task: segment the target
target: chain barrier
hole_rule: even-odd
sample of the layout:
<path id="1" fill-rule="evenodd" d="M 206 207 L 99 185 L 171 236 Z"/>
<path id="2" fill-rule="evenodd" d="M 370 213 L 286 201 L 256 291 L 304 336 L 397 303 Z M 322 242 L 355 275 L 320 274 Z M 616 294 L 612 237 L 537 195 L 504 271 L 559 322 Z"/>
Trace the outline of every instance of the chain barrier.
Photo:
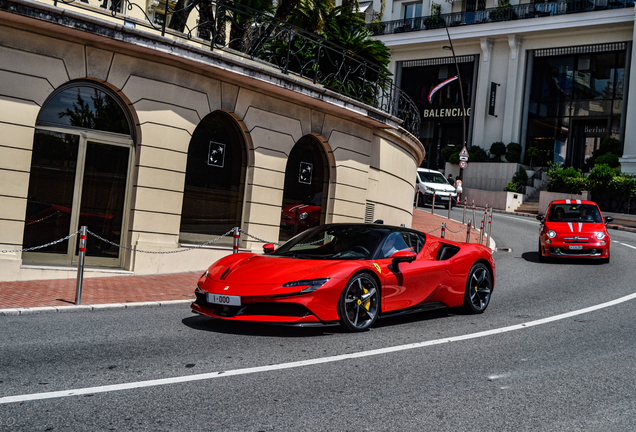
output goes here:
<path id="1" fill-rule="evenodd" d="M 27 252 L 48 247 L 62 242 L 68 240 L 74 236 L 79 234 L 80 230 L 77 231 L 65 237 L 51 242 L 44 245 L 27 248 L 22 249 L 8 250 L 1 250 L 0 253 L 10 253 Z"/>
<path id="2" fill-rule="evenodd" d="M 266 243 L 271 243 L 276 246 L 280 246 L 281 244 L 279 243 L 271 242 L 261 239 L 250 234 L 246 232 L 239 228 L 239 232 L 244 234 L 247 236 L 260 242 Z"/>
<path id="3" fill-rule="evenodd" d="M 87 232 L 91 235 L 102 241 L 107 243 L 113 246 L 123 249 L 136 252 L 154 254 L 170 254 L 184 252 L 189 251 L 194 249 L 198 249 L 202 248 L 223 238 L 233 233 L 234 229 L 232 229 L 224 234 L 212 240 L 196 246 L 183 248 L 177 250 L 167 251 L 149 251 L 138 249 L 131 247 L 123 246 L 108 240 L 94 233 L 89 230 Z"/>

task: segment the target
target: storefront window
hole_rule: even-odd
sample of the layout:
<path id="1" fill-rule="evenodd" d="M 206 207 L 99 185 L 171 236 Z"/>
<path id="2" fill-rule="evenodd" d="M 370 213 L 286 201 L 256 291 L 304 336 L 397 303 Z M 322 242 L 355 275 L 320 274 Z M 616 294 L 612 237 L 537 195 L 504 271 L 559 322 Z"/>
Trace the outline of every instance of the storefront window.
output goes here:
<path id="1" fill-rule="evenodd" d="M 623 92 L 625 76 L 625 53 L 624 44 L 613 44 L 604 51 L 601 46 L 577 47 L 567 49 L 539 50 L 535 55 L 532 70 L 532 80 L 528 110 L 528 120 L 526 142 L 526 147 L 537 147 L 541 152 L 541 164 L 552 162 L 586 170 L 590 168 L 585 163 L 590 154 L 605 137 L 620 135 L 620 121 L 623 105 Z"/>
<path id="2" fill-rule="evenodd" d="M 463 123 L 465 114 L 467 135 L 471 119 L 471 109 L 473 93 L 472 81 L 474 68 L 474 59 L 471 55 L 460 59 L 459 66 L 461 77 L 461 88 L 458 79 L 453 80 L 457 75 L 457 71 L 452 59 L 438 59 L 422 61 L 420 66 L 417 61 L 413 66 L 409 64 L 404 65 L 402 71 L 401 88 L 415 101 L 422 116 L 419 140 L 424 144 L 426 151 L 426 158 L 421 165 L 433 169 L 443 168 L 445 161 L 441 151 L 447 147 L 454 147 L 458 153 L 463 145 Z M 465 110 L 462 110 L 460 87 L 463 91 Z M 437 64 L 425 64 L 428 62 Z"/>
<path id="3" fill-rule="evenodd" d="M 214 112 L 205 117 L 194 131 L 189 147 L 188 152 L 179 241 L 183 243 L 201 244 L 228 232 L 231 228 L 240 226 L 242 209 L 246 160 L 246 153 L 244 140 L 236 122 L 228 114 L 221 112 Z M 229 236 L 219 241 L 228 243 L 232 241 Z"/>

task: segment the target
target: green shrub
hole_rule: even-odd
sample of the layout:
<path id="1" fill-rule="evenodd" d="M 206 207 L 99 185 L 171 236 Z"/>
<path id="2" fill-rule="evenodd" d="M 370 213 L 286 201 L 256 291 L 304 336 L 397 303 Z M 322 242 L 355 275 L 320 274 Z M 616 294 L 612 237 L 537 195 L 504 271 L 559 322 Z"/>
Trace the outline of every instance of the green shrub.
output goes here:
<path id="1" fill-rule="evenodd" d="M 508 150 L 505 155 L 505 157 L 508 162 L 515 163 L 519 163 L 521 158 L 521 153 L 513 150 Z"/>
<path id="2" fill-rule="evenodd" d="M 502 142 L 494 142 L 491 146 L 489 151 L 491 155 L 494 155 L 497 161 L 501 161 L 501 156 L 505 154 L 506 152 L 506 147 L 504 143 Z"/>
<path id="3" fill-rule="evenodd" d="M 448 160 L 449 163 L 457 165 L 460 162 L 459 157 L 460 152 L 456 152 L 452 154 L 451 155 Z"/>
<path id="4" fill-rule="evenodd" d="M 526 171 L 525 169 L 520 167 L 517 172 L 513 175 L 512 180 L 515 183 L 521 186 L 521 185 L 525 185 L 528 180 L 528 176 Z"/>
<path id="5" fill-rule="evenodd" d="M 622 154 L 620 141 L 614 138 L 608 137 L 603 140 L 600 145 L 599 148 L 593 151 L 591 156 L 585 162 L 587 169 L 593 168 L 597 163 L 597 159 L 607 154 L 613 154 L 619 156 Z"/>
<path id="6" fill-rule="evenodd" d="M 620 165 L 619 162 L 619 156 L 615 154 L 608 154 L 610 153 L 599 156 L 594 162 L 594 166 L 603 165 L 607 165 L 612 168 L 616 168 Z"/>
<path id="7" fill-rule="evenodd" d="M 480 147 L 475 145 L 472 145 L 469 151 L 469 162 L 485 162 L 490 160 L 488 155 L 486 151 Z"/>
<path id="8" fill-rule="evenodd" d="M 589 188 L 593 195 L 611 197 L 629 197 L 636 196 L 636 180 L 630 176 L 619 172 L 608 165 L 597 164 L 590 173 L 587 179 Z"/>
<path id="9" fill-rule="evenodd" d="M 504 191 L 512 192 L 516 192 L 518 186 L 513 182 L 509 182 L 505 188 L 504 187 Z"/>
<path id="10" fill-rule="evenodd" d="M 537 159 L 540 155 L 540 150 L 536 147 L 529 147 L 526 152 L 526 156 L 529 160 L 530 169 L 531 167 L 532 169 L 533 161 L 537 161 Z"/>
<path id="11" fill-rule="evenodd" d="M 505 157 L 508 162 L 512 162 L 516 163 L 520 162 L 520 158 L 522 150 L 522 148 L 520 144 L 514 142 L 510 142 L 506 147 L 506 150 Z"/>
<path id="12" fill-rule="evenodd" d="M 566 168 L 554 167 L 547 172 L 550 179 L 547 185 L 547 191 L 554 192 L 580 194 L 585 188 L 586 179 L 582 177 L 581 171 L 571 167 Z"/>
<path id="13" fill-rule="evenodd" d="M 447 146 L 441 150 L 440 155 L 443 162 L 447 162 L 455 151 L 455 147 Z"/>

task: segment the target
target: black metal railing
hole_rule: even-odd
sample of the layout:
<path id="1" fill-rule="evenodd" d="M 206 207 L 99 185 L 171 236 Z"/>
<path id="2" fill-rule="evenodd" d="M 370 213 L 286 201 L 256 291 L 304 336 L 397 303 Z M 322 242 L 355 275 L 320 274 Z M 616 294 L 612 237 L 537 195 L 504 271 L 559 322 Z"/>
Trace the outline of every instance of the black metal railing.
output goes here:
<path id="1" fill-rule="evenodd" d="M 407 19 L 372 23 L 367 26 L 375 36 L 406 32 L 443 28 L 445 23 L 447 27 L 522 19 L 526 19 L 610 9 L 634 7 L 634 0 L 570 0 L 552 2 L 511 5 L 500 6 L 477 11 L 465 11 Z"/>
<path id="2" fill-rule="evenodd" d="M 316 35 L 279 20 L 270 15 L 238 4 L 209 0 L 201 2 L 177 2 L 174 9 L 169 2 L 154 7 L 154 17 L 148 16 L 145 8 L 128 0 L 54 0 L 55 6 L 59 3 L 86 8 L 123 20 L 125 25 L 158 32 L 163 36 L 182 38 L 207 46 L 211 50 L 219 50 L 232 53 L 257 62 L 263 62 L 275 67 L 284 74 L 291 74 L 304 78 L 370 106 L 400 120 L 401 126 L 415 136 L 419 135 L 420 114 L 414 102 L 402 90 L 395 86 L 387 69 Z M 196 25 L 192 27 L 188 26 L 188 18 L 192 14 L 199 16 Z M 384 122 L 385 116 L 371 111 L 371 117 Z M 126 12 L 135 10 L 135 14 L 144 18 L 136 18 Z M 180 9 L 179 4 L 187 4 Z"/>

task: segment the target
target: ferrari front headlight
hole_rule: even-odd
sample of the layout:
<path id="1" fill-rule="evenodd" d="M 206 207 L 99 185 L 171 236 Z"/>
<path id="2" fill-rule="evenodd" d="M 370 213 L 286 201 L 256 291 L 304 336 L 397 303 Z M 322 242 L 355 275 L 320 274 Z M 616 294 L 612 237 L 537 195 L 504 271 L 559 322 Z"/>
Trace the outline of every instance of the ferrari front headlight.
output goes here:
<path id="1" fill-rule="evenodd" d="M 601 231 L 595 233 L 595 237 L 600 240 L 605 238 L 605 233 Z"/>
<path id="2" fill-rule="evenodd" d="M 309 293 L 313 292 L 319 288 L 323 285 L 330 279 L 327 278 L 323 278 L 325 279 L 304 280 L 289 282 L 284 284 L 283 287 L 305 287 L 299 293 Z"/>
<path id="3" fill-rule="evenodd" d="M 556 232 L 554 230 L 550 230 L 547 232 L 547 236 L 550 238 L 555 238 L 556 236 Z"/>

